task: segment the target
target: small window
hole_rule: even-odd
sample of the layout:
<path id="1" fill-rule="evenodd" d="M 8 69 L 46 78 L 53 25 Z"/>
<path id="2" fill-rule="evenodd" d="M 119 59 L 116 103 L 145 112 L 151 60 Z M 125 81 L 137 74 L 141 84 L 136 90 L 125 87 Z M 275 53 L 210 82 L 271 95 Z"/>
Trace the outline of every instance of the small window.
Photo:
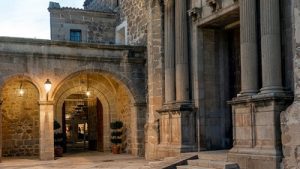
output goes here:
<path id="1" fill-rule="evenodd" d="M 79 42 L 81 42 L 81 30 L 70 30 L 70 41 Z"/>

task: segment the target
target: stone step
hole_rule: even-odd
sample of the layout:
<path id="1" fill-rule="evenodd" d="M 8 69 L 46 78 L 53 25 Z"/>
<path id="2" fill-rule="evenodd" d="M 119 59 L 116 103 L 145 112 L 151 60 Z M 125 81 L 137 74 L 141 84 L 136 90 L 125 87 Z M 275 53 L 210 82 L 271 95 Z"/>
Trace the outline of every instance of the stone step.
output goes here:
<path id="1" fill-rule="evenodd" d="M 183 165 L 187 164 L 187 161 L 192 159 L 196 159 L 198 158 L 198 154 L 196 153 L 183 153 L 179 156 L 175 157 L 166 157 L 160 160 L 154 161 L 149 161 L 147 165 L 141 168 L 142 169 L 156 169 L 177 168 L 175 167 L 179 165 Z"/>
<path id="2" fill-rule="evenodd" d="M 204 151 L 199 153 L 198 155 L 199 159 L 209 160 L 222 161 L 227 161 L 227 152 L 226 150 L 223 150 L 219 151 Z"/>
<path id="3" fill-rule="evenodd" d="M 188 165 L 193 166 L 205 167 L 209 167 L 217 169 L 239 169 L 237 164 L 236 163 L 223 161 L 211 160 L 198 159 L 196 160 L 188 160 Z"/>
<path id="4" fill-rule="evenodd" d="M 213 168 L 201 167 L 197 166 L 183 165 L 185 166 L 177 166 L 177 169 L 215 169 Z"/>

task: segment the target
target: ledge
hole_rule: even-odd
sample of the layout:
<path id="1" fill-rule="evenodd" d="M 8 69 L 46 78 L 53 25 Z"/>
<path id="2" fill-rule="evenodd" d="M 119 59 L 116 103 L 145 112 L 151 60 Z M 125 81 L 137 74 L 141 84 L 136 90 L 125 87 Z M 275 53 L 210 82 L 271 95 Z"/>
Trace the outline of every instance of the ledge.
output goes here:
<path id="1" fill-rule="evenodd" d="M 39 105 L 54 105 L 54 102 L 52 101 L 39 101 L 39 103 L 38 101 Z"/>
<path id="2" fill-rule="evenodd" d="M 146 50 L 146 46 L 123 45 L 103 44 L 96 43 L 92 43 L 80 42 L 81 43 L 76 42 L 64 41 L 60 41 L 41 39 L 24 38 L 14 37 L 10 37 L 0 36 L 0 43 L 13 43 L 18 44 L 37 45 L 55 46 L 70 47 L 82 48 L 97 49 L 101 49 L 120 50 L 127 50 L 142 51 Z"/>
<path id="3" fill-rule="evenodd" d="M 243 103 L 256 102 L 265 101 L 276 100 L 280 100 L 293 101 L 294 97 L 291 93 L 287 92 L 283 92 L 281 93 L 259 93 L 255 95 L 251 96 L 244 96 L 236 97 L 229 101 L 227 101 L 227 104 L 238 104 Z"/>
<path id="4" fill-rule="evenodd" d="M 193 102 L 187 101 L 185 102 L 174 102 L 166 104 L 164 104 L 160 110 L 157 110 L 158 113 L 170 112 L 175 111 L 194 111 L 196 109 Z"/>

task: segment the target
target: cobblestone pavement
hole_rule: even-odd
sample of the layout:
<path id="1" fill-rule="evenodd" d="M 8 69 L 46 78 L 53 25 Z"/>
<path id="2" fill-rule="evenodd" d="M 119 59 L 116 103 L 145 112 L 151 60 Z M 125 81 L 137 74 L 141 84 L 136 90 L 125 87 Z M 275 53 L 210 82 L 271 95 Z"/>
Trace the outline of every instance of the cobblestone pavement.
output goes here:
<path id="1" fill-rule="evenodd" d="M 37 159 L 21 158 L 3 158 L 2 163 L 0 163 L 0 169 L 57 169 L 55 168 L 64 169 L 99 169 L 97 168 L 106 169 L 139 169 L 143 167 L 148 165 L 148 161 L 143 158 L 135 157 L 127 154 L 123 154 L 117 155 L 109 153 L 91 152 L 83 152 L 85 153 L 71 154 L 67 154 L 63 157 L 50 161 L 41 161 Z"/>

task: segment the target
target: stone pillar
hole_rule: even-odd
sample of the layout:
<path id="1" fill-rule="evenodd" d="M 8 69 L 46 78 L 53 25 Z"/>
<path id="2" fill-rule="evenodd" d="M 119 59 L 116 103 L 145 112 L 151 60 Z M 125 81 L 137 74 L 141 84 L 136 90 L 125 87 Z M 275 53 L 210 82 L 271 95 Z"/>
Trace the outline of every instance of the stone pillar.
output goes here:
<path id="1" fill-rule="evenodd" d="M 263 88 L 261 89 L 261 93 L 273 93 L 282 92 L 282 82 L 281 59 L 281 50 L 280 23 L 280 19 L 279 0 L 261 0 L 260 3 L 261 25 L 261 39 L 262 61 L 262 76 Z"/>
<path id="2" fill-rule="evenodd" d="M 174 102 L 175 100 L 175 49 L 175 5 L 174 0 L 166 0 L 164 9 L 165 9 L 165 16 L 164 14 L 165 20 L 165 29 L 164 33 L 165 37 L 164 41 L 165 47 L 165 103 Z"/>
<path id="3" fill-rule="evenodd" d="M 256 0 L 241 0 L 240 3 L 240 20 L 241 54 L 241 94 L 244 95 L 252 95 L 257 93 L 258 87 L 258 66 L 257 43 L 257 38 L 256 23 L 257 25 L 256 16 Z"/>
<path id="4" fill-rule="evenodd" d="M 163 38 L 162 26 L 163 22 L 162 21 L 162 8 L 159 0 L 149 0 L 147 6 L 148 4 L 149 15 L 148 20 L 149 18 L 149 23 L 147 27 L 147 34 L 148 44 L 147 50 L 148 54 L 147 61 L 149 63 L 147 67 L 148 69 L 148 102 L 148 106 L 147 122 L 145 126 L 145 158 L 148 160 L 152 160 L 157 159 L 157 147 L 159 139 L 159 134 L 158 119 L 157 110 L 161 108 L 161 106 L 164 102 L 163 97 L 164 89 L 162 88 L 164 85 L 163 78 L 162 78 L 164 74 L 163 70 L 163 66 L 159 63 L 163 62 L 162 58 L 162 54 L 161 50 L 156 50 L 161 48 L 163 45 Z"/>
<path id="5" fill-rule="evenodd" d="M 187 15 L 187 4 L 186 0 L 175 0 L 175 38 L 175 42 L 176 64 L 176 101 L 181 102 L 189 101 L 189 78 L 188 51 L 188 42 Z"/>
<path id="6" fill-rule="evenodd" d="M 194 106 L 189 98 L 189 76 L 188 53 L 187 5 L 186 0 L 167 0 L 165 3 L 165 44 L 166 68 L 165 72 L 166 80 L 165 84 L 166 92 L 166 101 L 162 108 L 162 109 L 156 111 L 160 114 L 159 123 L 159 131 L 160 137 L 157 154 L 159 158 L 170 156 L 177 156 L 181 153 L 195 150 L 195 119 Z M 174 62 L 173 57 L 175 52 L 175 73 L 176 85 L 174 85 Z M 176 94 L 174 89 L 174 88 L 176 88 Z M 173 27 L 175 22 L 175 28 Z"/>
<path id="7" fill-rule="evenodd" d="M 40 159 L 43 160 L 54 160 L 54 136 L 53 121 L 54 123 L 53 116 L 53 102 L 49 102 L 41 101 L 39 102 L 40 106 L 40 151 Z"/>

